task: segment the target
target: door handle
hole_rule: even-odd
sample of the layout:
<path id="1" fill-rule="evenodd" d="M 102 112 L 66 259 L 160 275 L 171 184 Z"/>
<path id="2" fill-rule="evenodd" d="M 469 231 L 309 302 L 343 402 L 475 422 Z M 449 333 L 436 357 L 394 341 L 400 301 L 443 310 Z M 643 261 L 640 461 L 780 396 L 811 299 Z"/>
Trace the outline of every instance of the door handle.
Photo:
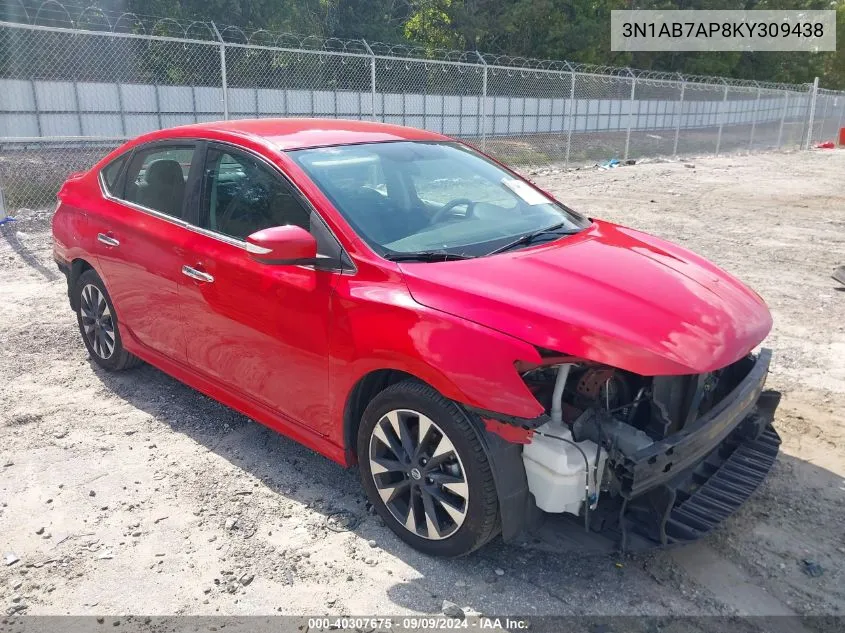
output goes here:
<path id="1" fill-rule="evenodd" d="M 121 244 L 118 240 L 106 234 L 98 233 L 97 238 L 98 241 L 108 246 L 113 247 L 117 247 Z"/>
<path id="2" fill-rule="evenodd" d="M 186 265 L 183 265 L 182 269 L 182 273 L 187 276 L 198 281 L 210 283 L 214 282 L 214 277 L 209 274 Z"/>

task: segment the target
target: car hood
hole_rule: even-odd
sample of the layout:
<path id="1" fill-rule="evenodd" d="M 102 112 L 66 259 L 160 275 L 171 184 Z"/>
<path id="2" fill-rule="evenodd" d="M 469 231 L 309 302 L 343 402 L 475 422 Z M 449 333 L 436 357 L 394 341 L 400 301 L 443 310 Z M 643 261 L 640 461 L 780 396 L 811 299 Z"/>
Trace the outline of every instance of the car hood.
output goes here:
<path id="1" fill-rule="evenodd" d="M 544 245 L 477 259 L 436 263 L 404 263 L 400 266 L 413 299 L 423 305 L 467 319 L 541 347 L 645 375 L 695 374 L 722 368 L 742 358 L 764 339 L 772 325 L 770 313 L 760 296 L 711 263 L 689 251 L 652 236 L 606 222 L 594 221 L 586 231 Z"/>

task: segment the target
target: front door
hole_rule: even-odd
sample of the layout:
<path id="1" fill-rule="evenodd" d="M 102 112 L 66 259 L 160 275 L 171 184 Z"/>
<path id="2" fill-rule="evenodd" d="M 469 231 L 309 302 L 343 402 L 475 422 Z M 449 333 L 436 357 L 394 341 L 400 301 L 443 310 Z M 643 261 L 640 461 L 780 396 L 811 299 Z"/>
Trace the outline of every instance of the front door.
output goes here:
<path id="1" fill-rule="evenodd" d="M 274 266 L 254 261 L 245 249 L 244 237 L 269 226 L 295 224 L 313 231 L 324 251 L 338 248 L 319 217 L 276 169 L 256 156 L 224 146 L 209 144 L 200 189 L 200 225 L 205 231 L 195 235 L 185 253 L 183 264 L 188 267 L 179 286 L 180 302 L 187 341 L 188 363 L 198 372 L 300 424 L 326 434 L 329 421 L 328 384 L 328 341 L 332 289 L 338 272 L 301 266 Z"/>
<path id="2" fill-rule="evenodd" d="M 116 310 L 122 330 L 136 342 L 172 359 L 183 362 L 187 359 L 177 291 L 182 275 L 183 243 L 191 232 L 181 224 L 185 208 L 186 185 L 194 157 L 197 153 L 195 143 L 142 145 L 131 156 L 124 175 L 111 185 L 106 181 L 107 196 L 95 213 L 89 213 L 89 225 L 97 234 L 95 255 L 104 281 Z"/>

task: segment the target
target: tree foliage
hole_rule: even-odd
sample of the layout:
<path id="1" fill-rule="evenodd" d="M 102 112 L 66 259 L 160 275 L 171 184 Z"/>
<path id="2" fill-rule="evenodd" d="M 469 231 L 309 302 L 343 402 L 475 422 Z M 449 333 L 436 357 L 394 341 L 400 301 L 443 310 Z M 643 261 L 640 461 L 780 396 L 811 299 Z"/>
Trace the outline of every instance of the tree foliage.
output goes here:
<path id="1" fill-rule="evenodd" d="M 419 44 L 429 48 L 449 48 L 608 65 L 622 65 L 647 69 L 796 83 L 808 82 L 818 75 L 827 88 L 845 88 L 845 44 L 833 53 L 725 52 L 620 53 L 610 51 L 610 12 L 615 9 L 837 9 L 838 42 L 845 43 L 845 0 L 175 0 L 113 0 L 105 3 L 149 14 L 180 18 L 202 18 L 251 30 L 260 28 L 351 39 Z"/>

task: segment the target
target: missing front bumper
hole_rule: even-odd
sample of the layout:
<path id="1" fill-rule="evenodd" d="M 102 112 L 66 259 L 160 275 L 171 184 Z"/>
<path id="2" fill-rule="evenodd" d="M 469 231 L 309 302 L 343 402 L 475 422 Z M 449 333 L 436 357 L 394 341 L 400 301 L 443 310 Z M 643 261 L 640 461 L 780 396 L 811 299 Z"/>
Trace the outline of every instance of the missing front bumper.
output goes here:
<path id="1" fill-rule="evenodd" d="M 566 517 L 543 514 L 525 543 L 545 549 L 612 550 L 634 551 L 689 542 L 706 535 L 746 502 L 767 475 L 777 456 L 781 440 L 772 425 L 781 394 L 763 390 L 772 353 L 764 348 L 754 360 L 748 372 L 727 397 L 688 428 L 629 457 L 617 455 L 613 471 L 620 484 L 619 494 L 613 498 L 602 498 L 596 511 L 590 513 L 585 526 L 584 517 Z"/>
<path id="2" fill-rule="evenodd" d="M 774 401 L 770 395 L 760 403 L 771 359 L 771 349 L 762 349 L 745 376 L 728 395 L 707 413 L 682 430 L 630 456 L 619 455 L 615 460 L 615 473 L 621 484 L 622 496 L 628 499 L 635 498 L 674 479 L 676 475 L 694 467 L 741 426 L 753 426 L 745 431 L 744 437 L 755 437 L 763 431 L 765 424 L 758 410 L 765 416 L 767 411 L 772 415 L 779 401 L 779 394 Z"/>
<path id="3" fill-rule="evenodd" d="M 633 499 L 602 500 L 597 511 L 589 515 L 589 530 L 585 530 L 582 516 L 540 514 L 533 530 L 516 540 L 525 546 L 550 551 L 606 552 L 615 551 L 633 552 L 687 543 L 702 538 L 721 524 L 747 501 L 766 477 L 776 459 L 781 439 L 770 423 L 773 409 L 760 408 L 754 415 L 753 423 L 765 422 L 762 432 L 755 437 L 748 437 L 748 426 L 741 426 L 694 468 Z M 766 391 L 761 399 L 763 405 L 779 400 L 779 394 Z"/>
<path id="4" fill-rule="evenodd" d="M 665 483 L 637 498 L 624 502 L 619 515 L 618 532 L 620 550 L 635 550 L 691 542 L 704 536 L 722 523 L 745 503 L 767 476 L 777 456 L 781 440 L 772 426 L 768 424 L 757 438 L 732 437 L 720 446 L 691 472 L 678 480 Z"/>

